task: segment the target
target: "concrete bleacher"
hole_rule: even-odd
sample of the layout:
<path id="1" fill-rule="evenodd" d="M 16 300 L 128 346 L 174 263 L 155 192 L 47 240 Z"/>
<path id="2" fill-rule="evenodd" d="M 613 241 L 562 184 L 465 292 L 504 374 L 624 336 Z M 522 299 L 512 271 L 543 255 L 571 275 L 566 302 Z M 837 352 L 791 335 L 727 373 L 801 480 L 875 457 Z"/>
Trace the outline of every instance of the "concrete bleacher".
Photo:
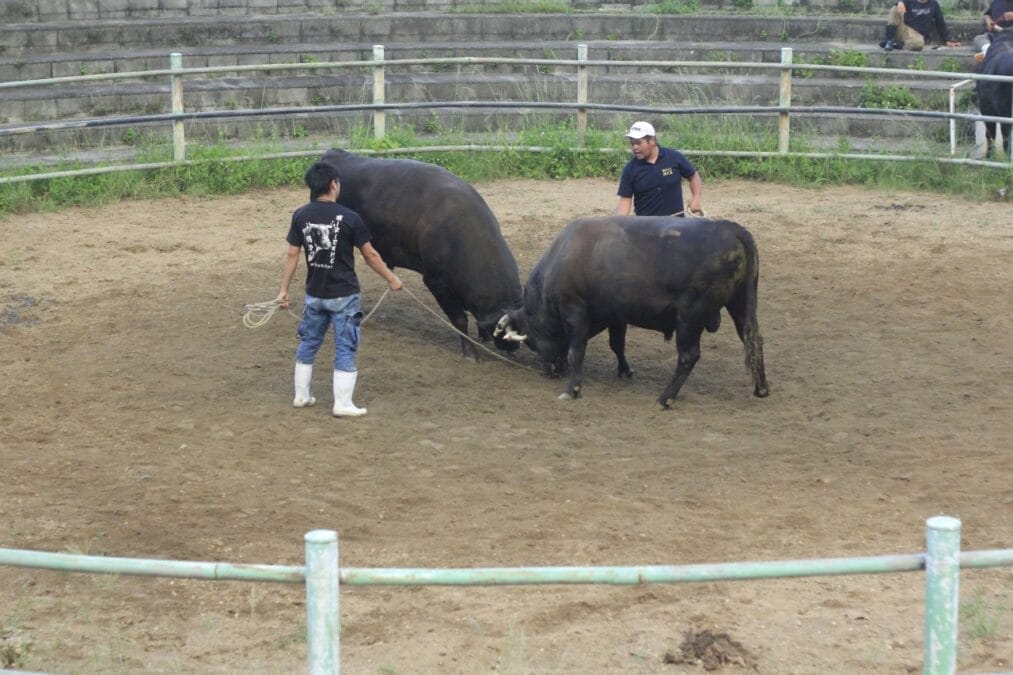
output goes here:
<path id="1" fill-rule="evenodd" d="M 185 67 L 370 60 L 374 44 L 384 44 L 386 59 L 457 57 L 575 58 L 577 43 L 588 44 L 590 59 L 615 61 L 618 65 L 590 69 L 590 102 L 634 102 L 648 105 L 729 104 L 774 105 L 777 99 L 777 72 L 734 69 L 735 62 L 778 62 L 782 47 L 793 47 L 795 63 L 825 62 L 834 52 L 865 55 L 869 66 L 934 70 L 974 69 L 970 47 L 909 52 L 884 52 L 877 47 L 885 23 L 881 17 L 850 15 L 818 16 L 652 15 L 628 11 L 593 11 L 562 14 L 464 14 L 429 11 L 433 2 L 394 3 L 391 11 L 354 12 L 322 0 L 43 0 L 5 3 L 1 18 L 16 19 L 0 31 L 0 81 L 21 80 L 167 68 L 170 51 L 182 52 Z M 572 101 L 576 93 L 576 69 L 567 66 L 483 65 L 390 67 L 386 76 L 386 101 L 507 100 Z M 186 79 L 184 96 L 187 111 L 371 102 L 371 76 L 368 68 L 193 76 Z M 0 89 L 0 125 L 60 119 L 169 112 L 169 78 L 165 77 Z M 367 118 L 361 114 L 347 116 L 344 127 L 329 115 L 190 124 L 189 137 L 242 136 L 267 124 L 283 135 L 295 131 L 332 133 Z M 856 105 L 865 81 L 854 77 L 819 71 L 793 81 L 793 101 L 798 104 Z M 45 146 L 114 139 L 123 132 L 104 129 L 0 137 L 0 146 L 10 153 Z M 674 72 L 670 68 L 630 69 L 617 62 L 634 60 L 693 60 L 727 64 L 727 68 Z M 903 123 L 822 120 L 823 130 L 863 133 L 863 124 L 878 134 L 904 133 Z M 452 124 L 466 131 L 486 129 L 497 120 L 494 112 L 457 110 Z M 930 98 L 944 93 L 949 82 L 910 77 L 893 82 Z M 950 21 L 952 34 L 966 44 L 979 29 L 978 21 Z M 417 125 L 433 118 L 430 110 L 388 114 Z M 609 115 L 593 117 L 608 127 Z"/>

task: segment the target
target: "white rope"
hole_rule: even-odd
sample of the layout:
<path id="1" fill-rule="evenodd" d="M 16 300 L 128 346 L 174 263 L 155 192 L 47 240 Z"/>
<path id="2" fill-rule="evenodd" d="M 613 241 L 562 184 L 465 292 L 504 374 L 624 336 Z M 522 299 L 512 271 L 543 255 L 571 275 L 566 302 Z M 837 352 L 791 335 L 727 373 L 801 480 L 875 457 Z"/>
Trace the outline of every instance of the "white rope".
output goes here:
<path id="1" fill-rule="evenodd" d="M 267 323 L 282 304 L 276 299 L 271 301 L 247 304 L 244 308 L 246 311 L 243 317 L 243 325 L 249 328 L 257 328 Z M 288 313 L 296 319 L 300 319 L 300 317 L 293 313 L 289 307 Z"/>
<path id="2" fill-rule="evenodd" d="M 491 355 L 509 364 L 517 367 L 540 372 L 536 369 L 516 362 L 490 349 L 459 330 L 445 318 L 430 307 L 409 289 L 403 285 L 401 290 L 405 292 L 427 311 L 457 334 Z M 269 321 L 280 306 L 278 299 L 272 301 L 257 303 L 253 303 L 245 305 L 246 312 L 243 317 L 243 325 L 249 328 L 257 328 L 264 325 Z M 365 324 L 377 310 L 390 292 L 389 287 L 381 296 L 360 323 Z M 298 320 L 302 319 L 289 309 L 288 313 Z"/>
<path id="3" fill-rule="evenodd" d="M 475 340 L 468 335 L 462 332 L 445 318 L 429 307 L 407 287 L 401 288 L 427 311 L 463 338 L 489 354 L 509 364 L 519 368 L 540 372 L 539 370 L 516 362 L 498 353 L 491 350 L 483 344 Z"/>

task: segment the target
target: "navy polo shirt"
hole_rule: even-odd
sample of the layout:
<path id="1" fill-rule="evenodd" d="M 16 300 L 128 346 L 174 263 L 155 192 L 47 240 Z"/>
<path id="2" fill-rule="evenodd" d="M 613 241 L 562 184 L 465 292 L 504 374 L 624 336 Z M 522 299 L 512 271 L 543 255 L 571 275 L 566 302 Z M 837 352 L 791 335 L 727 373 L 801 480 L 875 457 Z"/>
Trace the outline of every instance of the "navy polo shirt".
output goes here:
<path id="1" fill-rule="evenodd" d="M 681 182 L 683 178 L 690 179 L 696 172 L 695 168 L 679 151 L 659 146 L 659 154 L 655 163 L 651 164 L 644 160 L 634 158 L 623 168 L 617 196 L 626 198 L 633 197 L 635 214 L 640 216 L 672 215 L 684 211 Z"/>

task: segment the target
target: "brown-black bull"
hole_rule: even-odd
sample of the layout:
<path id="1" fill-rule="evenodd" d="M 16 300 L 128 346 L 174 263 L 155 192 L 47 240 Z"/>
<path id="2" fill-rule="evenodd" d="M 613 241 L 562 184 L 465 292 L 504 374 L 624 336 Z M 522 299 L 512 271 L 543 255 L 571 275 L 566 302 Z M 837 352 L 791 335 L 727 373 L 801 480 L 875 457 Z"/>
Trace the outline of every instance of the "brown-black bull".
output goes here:
<path id="1" fill-rule="evenodd" d="M 520 277 L 515 259 L 502 235 L 498 221 L 480 194 L 469 184 L 439 166 L 410 160 L 369 158 L 333 148 L 321 158 L 334 164 L 339 172 L 341 187 L 338 202 L 356 211 L 370 229 L 373 245 L 390 267 L 403 267 L 419 272 L 434 298 L 456 328 L 464 334 L 468 332 L 467 311 L 475 317 L 482 340 L 489 339 L 497 320 L 506 309 L 520 306 L 522 295 Z M 496 346 L 507 351 L 514 351 L 518 344 L 496 338 Z M 477 353 L 462 336 L 462 353 L 476 357 Z"/>
<path id="2" fill-rule="evenodd" d="M 625 337 L 627 324 L 661 332 L 667 341 L 675 334 L 679 360 L 673 378 L 658 399 L 663 408 L 669 408 L 700 356 L 700 339 L 704 329 L 715 332 L 720 324 L 720 309 L 726 308 L 745 347 L 746 365 L 752 375 L 755 396 L 764 397 L 768 392 L 757 313 L 758 259 L 755 243 L 748 230 L 733 222 L 669 217 L 614 216 L 578 219 L 565 227 L 530 274 L 524 289 L 524 307 L 504 313 L 493 334 L 508 340 L 523 341 L 536 352 L 548 371 L 569 369 L 569 379 L 561 399 L 579 398 L 581 391 L 582 366 L 588 339 L 608 328 L 610 345 L 618 360 L 618 376 L 627 378 L 633 374 L 625 357 Z"/>

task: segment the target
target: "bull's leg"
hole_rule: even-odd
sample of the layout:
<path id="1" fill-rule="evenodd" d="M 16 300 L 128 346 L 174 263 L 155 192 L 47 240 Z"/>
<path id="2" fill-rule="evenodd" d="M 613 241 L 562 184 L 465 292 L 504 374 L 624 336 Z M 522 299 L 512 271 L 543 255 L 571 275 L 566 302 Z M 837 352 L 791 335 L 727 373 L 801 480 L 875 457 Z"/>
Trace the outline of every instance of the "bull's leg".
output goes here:
<path id="1" fill-rule="evenodd" d="M 462 356 L 476 362 L 480 361 L 478 353 L 473 344 L 465 337 L 468 333 L 468 319 L 461 302 L 455 293 L 438 280 L 428 276 L 424 276 L 423 281 L 447 316 L 453 326 L 461 335 L 460 339 Z"/>
<path id="2" fill-rule="evenodd" d="M 769 393 L 769 388 L 766 380 L 763 351 L 763 340 L 760 334 L 755 314 L 750 315 L 745 299 L 734 298 L 727 308 L 734 322 L 737 332 L 745 348 L 745 364 L 751 374 L 754 385 L 754 395 L 758 397 L 766 397 Z"/>
<path id="3" fill-rule="evenodd" d="M 678 354 L 677 368 L 671 381 L 658 399 L 659 404 L 666 409 L 672 405 L 679 391 L 688 377 L 700 356 L 700 339 L 704 329 L 703 325 L 690 325 L 680 322 L 676 330 L 676 342 Z"/>
<path id="4" fill-rule="evenodd" d="M 616 356 L 618 362 L 617 375 L 621 378 L 631 378 L 634 374 L 629 365 L 625 357 L 625 340 L 627 328 L 627 324 L 623 323 L 615 323 L 608 326 L 609 336 L 609 345 Z"/>
<path id="5" fill-rule="evenodd" d="M 579 398 L 581 394 L 582 371 L 586 348 L 589 337 L 589 328 L 586 310 L 582 308 L 573 308 L 564 311 L 568 344 L 567 360 L 569 368 L 569 377 L 566 389 L 559 397 L 560 400 L 570 400 Z"/>

